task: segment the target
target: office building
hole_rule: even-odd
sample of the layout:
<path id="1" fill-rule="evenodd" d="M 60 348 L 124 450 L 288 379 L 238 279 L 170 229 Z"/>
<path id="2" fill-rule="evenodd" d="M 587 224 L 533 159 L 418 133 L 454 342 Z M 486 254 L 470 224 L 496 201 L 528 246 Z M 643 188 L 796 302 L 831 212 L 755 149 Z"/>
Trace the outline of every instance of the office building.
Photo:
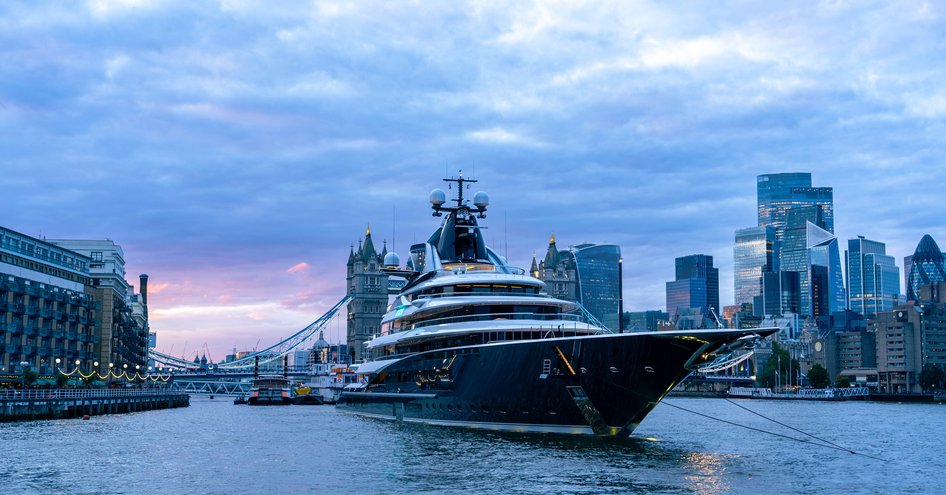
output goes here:
<path id="1" fill-rule="evenodd" d="M 657 331 L 661 323 L 667 323 L 670 318 L 668 312 L 657 310 L 647 310 L 649 311 L 624 312 L 624 328 L 626 332 L 651 331 Z"/>
<path id="2" fill-rule="evenodd" d="M 908 274 L 906 292 L 908 301 L 916 301 L 919 295 L 919 288 L 924 285 L 933 284 L 946 280 L 946 268 L 943 255 L 938 246 L 929 234 L 923 236 L 913 255 L 905 261 L 905 269 Z"/>
<path id="3" fill-rule="evenodd" d="M 899 302 L 900 287 L 899 282 L 899 271 L 892 256 L 886 255 L 884 243 L 865 239 L 862 235 L 848 241 L 848 248 L 845 254 L 847 301 L 848 309 L 870 317 L 881 311 L 891 311 Z"/>
<path id="4" fill-rule="evenodd" d="M 787 223 L 788 212 L 794 208 L 801 206 L 816 206 L 822 211 L 823 223 L 822 227 L 829 232 L 834 233 L 833 191 L 832 187 L 812 187 L 811 173 L 779 173 L 759 175 L 757 179 L 757 190 L 758 222 L 760 227 L 771 226 L 775 231 L 776 239 L 782 241 Z"/>
<path id="5" fill-rule="evenodd" d="M 622 263 L 620 247 L 614 244 L 602 244 L 584 243 L 559 251 L 553 234 L 550 240 L 545 258 L 533 269 L 546 284 L 548 293 L 555 297 L 578 302 L 607 328 L 617 332 L 622 330 L 621 314 L 623 309 L 622 304 Z"/>
<path id="6" fill-rule="evenodd" d="M 735 230 L 734 257 L 734 295 L 735 305 L 750 304 L 756 305 L 755 297 L 763 296 L 763 273 L 777 272 L 779 266 L 776 249 L 775 229 L 769 226 L 764 227 L 753 227 Z"/>
<path id="7" fill-rule="evenodd" d="M 838 241 L 834 235 L 824 228 L 824 210 L 819 206 L 796 206 L 787 212 L 784 238 L 780 263 L 782 275 L 783 290 L 788 279 L 783 272 L 792 272 L 797 274 L 797 293 L 794 286 L 789 288 L 792 298 L 788 299 L 783 292 L 783 314 L 787 307 L 797 307 L 798 314 L 805 316 L 825 316 L 844 309 L 846 305 Z"/>
<path id="8" fill-rule="evenodd" d="M 666 291 L 667 311 L 672 321 L 685 310 L 692 309 L 698 309 L 699 313 L 709 317 L 711 307 L 715 313 L 720 311 L 719 300 L 719 282 L 718 269 L 713 266 L 713 257 L 708 255 L 697 254 L 675 258 L 675 280 L 666 283 Z"/>

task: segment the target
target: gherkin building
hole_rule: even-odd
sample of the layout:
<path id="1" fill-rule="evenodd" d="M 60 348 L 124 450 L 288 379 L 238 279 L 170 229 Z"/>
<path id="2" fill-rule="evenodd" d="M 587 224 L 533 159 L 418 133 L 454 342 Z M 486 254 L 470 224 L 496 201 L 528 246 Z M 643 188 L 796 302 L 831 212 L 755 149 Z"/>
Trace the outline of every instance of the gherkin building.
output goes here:
<path id="1" fill-rule="evenodd" d="M 918 299 L 920 287 L 932 283 L 946 281 L 946 269 L 944 269 L 944 257 L 937 244 L 928 233 L 920 241 L 912 258 L 912 262 L 907 281 L 907 299 L 914 301 Z"/>

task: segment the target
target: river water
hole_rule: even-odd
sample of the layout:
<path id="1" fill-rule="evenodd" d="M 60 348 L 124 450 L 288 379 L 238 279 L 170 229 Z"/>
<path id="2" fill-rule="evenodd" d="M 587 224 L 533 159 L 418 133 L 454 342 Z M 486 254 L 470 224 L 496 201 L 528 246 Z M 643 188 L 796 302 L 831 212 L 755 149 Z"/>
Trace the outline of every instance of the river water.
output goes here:
<path id="1" fill-rule="evenodd" d="M 682 494 L 781 493 L 946 493 L 946 405 L 744 400 L 734 402 L 759 413 L 875 459 L 748 430 L 683 411 L 679 407 L 751 427 L 800 438 L 804 435 L 769 421 L 722 399 L 669 399 L 655 409 L 630 439 L 618 440 L 492 432 L 408 424 L 350 416 L 327 406 L 254 407 L 233 405 L 229 399 L 194 397 L 189 408 L 94 417 L 90 420 L 59 420 L 0 424 L 0 494 L 40 493 L 215 494 L 246 493 L 678 493 Z"/>

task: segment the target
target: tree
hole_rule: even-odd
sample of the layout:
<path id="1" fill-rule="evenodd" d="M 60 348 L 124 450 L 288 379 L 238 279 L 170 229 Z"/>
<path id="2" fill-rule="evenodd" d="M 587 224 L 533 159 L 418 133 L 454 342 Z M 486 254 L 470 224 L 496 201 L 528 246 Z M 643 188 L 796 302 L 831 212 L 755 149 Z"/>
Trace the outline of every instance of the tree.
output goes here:
<path id="1" fill-rule="evenodd" d="M 929 364 L 924 365 L 919 376 L 919 382 L 924 390 L 933 390 L 943 388 L 946 377 L 946 373 L 943 368 L 930 362 Z"/>
<path id="2" fill-rule="evenodd" d="M 846 388 L 850 387 L 850 380 L 847 376 L 839 375 L 838 376 L 835 381 L 835 388 Z"/>
<path id="3" fill-rule="evenodd" d="M 24 388 L 30 387 L 37 381 L 39 377 L 38 373 L 37 373 L 27 366 L 23 371 L 22 376 Z"/>
<path id="4" fill-rule="evenodd" d="M 788 383 L 788 378 L 798 376 L 799 365 L 797 360 L 792 360 L 787 349 L 780 347 L 777 342 L 772 342 L 772 354 L 766 363 L 763 371 L 757 380 L 765 387 L 772 388 L 780 384 L 784 386 Z"/>
<path id="5" fill-rule="evenodd" d="M 809 382 L 813 388 L 827 388 L 830 384 L 830 379 L 827 370 L 821 365 L 816 363 L 809 369 L 808 376 Z"/>
<path id="6" fill-rule="evenodd" d="M 57 388 L 64 388 L 68 385 L 69 377 L 61 372 L 57 375 L 56 380 L 56 384 Z"/>

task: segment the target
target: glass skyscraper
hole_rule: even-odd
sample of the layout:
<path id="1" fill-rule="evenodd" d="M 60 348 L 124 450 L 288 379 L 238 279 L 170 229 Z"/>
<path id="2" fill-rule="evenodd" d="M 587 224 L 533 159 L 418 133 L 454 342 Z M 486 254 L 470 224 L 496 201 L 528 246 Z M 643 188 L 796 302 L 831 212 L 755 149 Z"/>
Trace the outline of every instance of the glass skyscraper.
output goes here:
<path id="1" fill-rule="evenodd" d="M 823 208 L 815 205 L 792 207 L 787 213 L 780 264 L 782 272 L 796 272 L 798 278 L 797 301 L 786 301 L 783 287 L 783 309 L 787 306 L 797 307 L 800 315 L 823 316 L 846 308 L 838 242 L 835 236 L 824 228 Z"/>
<path id="2" fill-rule="evenodd" d="M 754 298 L 763 295 L 763 273 L 778 271 L 778 261 L 777 257 L 775 232 L 773 227 L 753 227 L 736 230 L 735 234 L 734 255 L 734 299 L 736 305 L 747 303 L 756 304 Z"/>
<path id="3" fill-rule="evenodd" d="M 621 295 L 620 270 L 621 255 L 620 246 L 613 244 L 595 244 L 587 243 L 571 247 L 570 249 L 558 252 L 559 262 L 575 267 L 576 272 L 578 301 L 608 329 L 618 332 L 620 328 Z"/>
<path id="4" fill-rule="evenodd" d="M 944 267 L 944 256 L 931 236 L 927 234 L 920 241 L 911 259 L 909 274 L 907 280 L 907 300 L 912 301 L 918 300 L 920 286 L 936 282 L 946 281 L 946 267 Z"/>
<path id="5" fill-rule="evenodd" d="M 699 308 L 704 315 L 709 315 L 709 310 L 711 306 L 718 315 L 720 310 L 719 301 L 719 280 L 718 269 L 713 266 L 713 256 L 697 254 L 676 258 L 675 263 L 675 280 L 666 283 L 667 312 L 672 320 L 681 309 Z"/>
<path id="6" fill-rule="evenodd" d="M 812 187 L 811 173 L 782 173 L 758 175 L 757 179 L 758 219 L 759 226 L 770 226 L 774 228 L 777 240 L 783 240 L 788 211 L 799 206 L 817 205 L 821 208 L 824 223 L 823 228 L 829 232 L 834 233 L 833 214 L 833 189 L 829 187 Z"/>
<path id="7" fill-rule="evenodd" d="M 886 255 L 884 243 L 870 240 L 860 237 L 848 240 L 848 249 L 845 254 L 846 276 L 846 283 L 848 298 L 848 309 L 869 317 L 873 316 L 882 311 L 890 311 L 897 305 L 900 293 L 899 272 L 893 257 Z"/>

